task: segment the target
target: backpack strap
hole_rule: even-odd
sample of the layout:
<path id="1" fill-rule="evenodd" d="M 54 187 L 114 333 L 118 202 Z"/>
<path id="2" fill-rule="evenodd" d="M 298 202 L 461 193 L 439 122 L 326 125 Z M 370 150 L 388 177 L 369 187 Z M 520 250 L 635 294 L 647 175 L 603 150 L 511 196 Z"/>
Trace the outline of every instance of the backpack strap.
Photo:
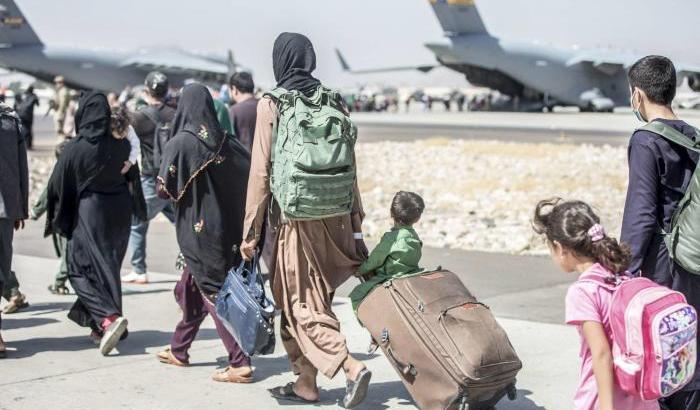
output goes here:
<path id="1" fill-rule="evenodd" d="M 272 136 L 271 147 L 271 163 L 274 163 L 275 159 L 275 148 L 277 137 L 279 118 L 280 112 L 281 114 L 280 103 L 283 98 L 288 92 L 285 88 L 277 87 L 263 94 L 263 97 L 267 97 L 271 99 L 275 104 L 278 110 L 278 114 L 273 124 Z"/>
<path id="2" fill-rule="evenodd" d="M 667 140 L 683 147 L 689 150 L 700 153 L 700 129 L 693 127 L 696 133 L 696 141 L 692 140 L 687 136 L 674 128 L 660 121 L 653 121 L 646 124 L 637 130 L 645 130 L 656 134 Z M 669 233 L 664 227 L 662 222 L 657 221 L 658 227 L 658 233 L 664 237 L 668 249 L 671 249 Z M 686 200 L 687 195 L 684 195 L 682 202 Z"/>
<path id="3" fill-rule="evenodd" d="M 693 127 L 699 140 L 693 141 L 687 136 L 671 126 L 659 121 L 652 121 L 637 130 L 643 130 L 651 132 L 661 136 L 667 140 L 693 151 L 700 153 L 700 129 Z"/>
<path id="4" fill-rule="evenodd" d="M 609 280 L 604 278 L 599 275 L 591 274 L 583 274 L 579 279 L 579 281 L 593 283 L 610 291 L 614 292 L 621 283 L 629 279 L 629 276 L 618 275 L 614 277 L 608 277 L 613 280 Z"/>

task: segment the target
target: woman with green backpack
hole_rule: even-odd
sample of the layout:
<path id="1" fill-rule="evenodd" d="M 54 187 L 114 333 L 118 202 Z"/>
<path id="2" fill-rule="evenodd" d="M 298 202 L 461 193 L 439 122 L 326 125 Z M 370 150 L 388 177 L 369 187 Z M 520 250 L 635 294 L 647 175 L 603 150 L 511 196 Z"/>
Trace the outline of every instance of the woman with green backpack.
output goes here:
<path id="1" fill-rule="evenodd" d="M 272 209 L 269 219 L 276 235 L 275 264 L 270 267 L 275 304 L 283 311 L 281 327 L 282 340 L 297 380 L 269 391 L 278 400 L 312 403 L 320 401 L 316 380 L 318 372 L 332 379 L 342 368 L 348 381 L 343 404 L 345 408 L 355 407 L 365 398 L 371 375 L 365 365 L 350 355 L 338 320 L 331 307 L 335 290 L 353 275 L 367 255 L 361 232 L 363 213 L 356 181 L 354 150 L 357 129 L 350 120 L 340 95 L 323 86 L 311 74 L 315 67 L 315 54 L 311 42 L 303 34 L 283 33 L 274 41 L 273 64 L 277 87 L 261 99 L 258 105 L 256 128 L 252 151 L 252 163 L 248 188 L 242 250 L 244 258 L 250 259 L 260 240 L 266 213 Z"/>

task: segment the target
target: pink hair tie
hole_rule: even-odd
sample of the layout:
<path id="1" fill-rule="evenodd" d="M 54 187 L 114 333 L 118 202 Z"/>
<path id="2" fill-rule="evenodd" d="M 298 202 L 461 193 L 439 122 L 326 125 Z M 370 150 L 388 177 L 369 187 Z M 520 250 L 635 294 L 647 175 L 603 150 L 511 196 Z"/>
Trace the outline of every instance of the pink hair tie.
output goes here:
<path id="1" fill-rule="evenodd" d="M 605 231 L 602 225 L 598 224 L 594 224 L 587 232 L 587 235 L 591 238 L 592 242 L 596 242 L 602 240 L 605 236 Z"/>

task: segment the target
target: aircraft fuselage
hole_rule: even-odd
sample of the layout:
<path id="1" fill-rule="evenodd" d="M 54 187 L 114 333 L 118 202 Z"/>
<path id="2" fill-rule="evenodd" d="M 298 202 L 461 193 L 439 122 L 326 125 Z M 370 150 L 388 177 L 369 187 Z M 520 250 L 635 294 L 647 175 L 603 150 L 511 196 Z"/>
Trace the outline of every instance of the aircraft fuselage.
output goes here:
<path id="1" fill-rule="evenodd" d="M 122 66 L 121 62 L 134 53 L 119 52 L 97 49 L 93 50 L 63 47 L 55 47 L 43 45 L 32 45 L 30 46 L 18 46 L 7 48 L 0 48 L 0 64 L 10 69 L 25 73 L 47 82 L 51 82 L 55 76 L 61 75 L 65 78 L 67 86 L 77 89 L 93 89 L 118 92 L 130 85 L 141 84 L 149 70 L 132 66 Z M 171 83 L 177 84 L 183 82 L 185 77 L 168 73 Z"/>
<path id="2" fill-rule="evenodd" d="M 451 45 L 426 45 L 434 52 L 441 63 L 470 77 L 470 69 L 473 78 L 480 68 L 491 74 L 482 76 L 487 82 L 489 78 L 504 84 L 501 90 L 510 95 L 517 95 L 531 99 L 539 94 L 539 98 L 552 99 L 564 104 L 582 106 L 586 103 L 580 97 L 585 92 L 597 88 L 617 105 L 627 105 L 629 101 L 629 91 L 625 70 L 620 67 L 606 73 L 588 63 L 574 61 L 578 50 L 547 46 L 531 43 L 505 41 L 486 34 L 474 34 L 449 37 Z M 497 89 L 499 84 L 487 84 L 482 85 Z M 508 85 L 507 78 L 515 80 Z"/>

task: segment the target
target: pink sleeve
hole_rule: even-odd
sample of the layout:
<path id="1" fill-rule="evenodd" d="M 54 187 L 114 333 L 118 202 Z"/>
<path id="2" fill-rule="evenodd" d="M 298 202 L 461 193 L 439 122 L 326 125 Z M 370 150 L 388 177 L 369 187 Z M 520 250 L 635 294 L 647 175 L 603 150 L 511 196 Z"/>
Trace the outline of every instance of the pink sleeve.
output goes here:
<path id="1" fill-rule="evenodd" d="M 596 295 L 597 286 L 590 284 L 583 284 L 578 282 L 571 285 L 567 293 L 565 305 L 565 316 L 566 324 L 573 325 L 579 325 L 586 321 L 602 323 L 603 319 L 600 311 L 598 299 Z"/>

